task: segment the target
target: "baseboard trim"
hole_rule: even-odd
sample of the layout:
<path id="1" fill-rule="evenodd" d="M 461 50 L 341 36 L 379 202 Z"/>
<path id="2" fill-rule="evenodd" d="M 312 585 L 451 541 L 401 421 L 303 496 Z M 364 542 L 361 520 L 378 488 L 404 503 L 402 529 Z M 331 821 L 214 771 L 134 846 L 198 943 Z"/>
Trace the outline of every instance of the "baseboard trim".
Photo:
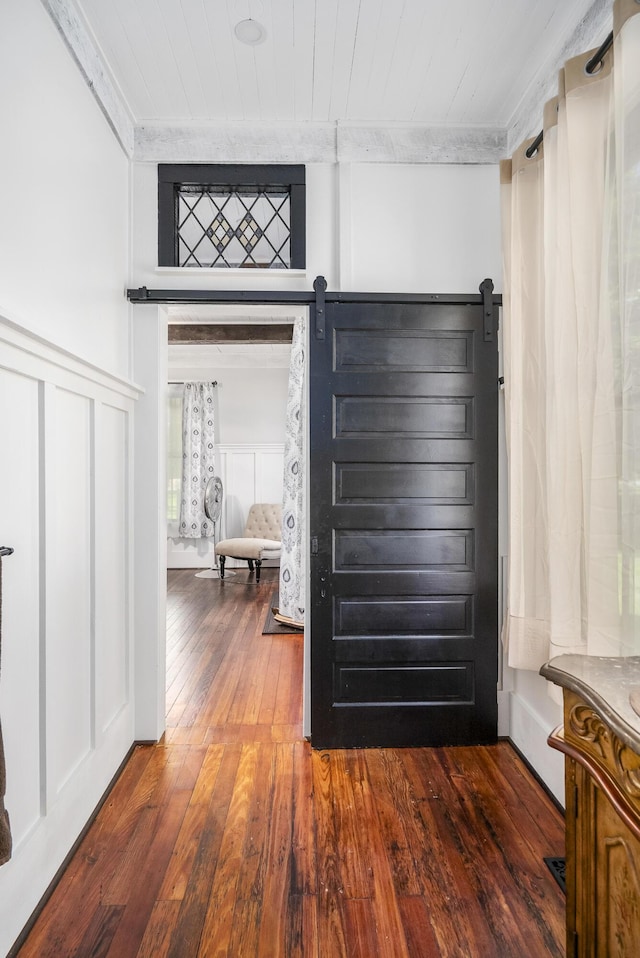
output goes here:
<path id="1" fill-rule="evenodd" d="M 60 881 L 64 873 L 95 820 L 100 810 L 108 799 L 111 792 L 136 748 L 142 745 L 156 745 L 156 742 L 137 740 L 133 742 L 87 821 L 65 857 L 21 932 L 7 954 L 6 958 L 15 958 L 22 947 L 46 904 Z"/>
<path id="2" fill-rule="evenodd" d="M 565 808 L 550 789 L 531 763 L 523 753 L 509 736 L 502 736 L 499 740 L 508 742 L 531 774 L 542 788 L 561 814 L 565 817 Z"/>

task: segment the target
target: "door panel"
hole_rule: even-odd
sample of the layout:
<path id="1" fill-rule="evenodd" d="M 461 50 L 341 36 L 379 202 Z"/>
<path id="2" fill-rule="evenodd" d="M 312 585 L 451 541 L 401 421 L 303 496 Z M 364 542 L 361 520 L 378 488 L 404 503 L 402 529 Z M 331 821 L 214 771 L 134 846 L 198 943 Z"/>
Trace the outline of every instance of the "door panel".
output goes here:
<path id="1" fill-rule="evenodd" d="M 484 311 L 479 296 L 472 302 L 415 302 L 325 302 L 324 337 L 310 341 L 310 371 L 312 744 L 316 747 L 466 744 L 495 741 L 497 725 L 497 353 L 495 337 L 484 337 Z"/>

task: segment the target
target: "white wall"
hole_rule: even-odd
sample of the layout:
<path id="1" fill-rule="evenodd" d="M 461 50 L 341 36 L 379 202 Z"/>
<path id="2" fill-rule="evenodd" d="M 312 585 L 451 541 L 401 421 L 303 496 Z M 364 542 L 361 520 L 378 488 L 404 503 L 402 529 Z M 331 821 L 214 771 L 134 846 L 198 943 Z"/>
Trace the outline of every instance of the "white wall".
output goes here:
<path id="1" fill-rule="evenodd" d="M 343 172 L 340 186 L 342 235 L 341 264 L 343 288 L 370 291 L 476 293 L 484 277 L 492 277 L 497 291 L 501 289 L 499 178 L 497 166 L 416 166 L 381 164 L 357 164 Z"/>
<path id="2" fill-rule="evenodd" d="M 493 277 L 497 292 L 501 289 L 499 167 L 490 165 L 426 166 L 395 164 L 308 164 L 306 168 L 307 188 L 307 269 L 299 271 L 158 269 L 157 265 L 157 164 L 136 162 L 134 169 L 133 287 L 283 290 L 312 290 L 315 276 L 324 275 L 331 290 L 475 293 L 484 277 Z"/>
<path id="3" fill-rule="evenodd" d="M 39 0 L 2 0 L 0 7 L 0 103 L 2 210 L 0 245 L 3 281 L 0 290 L 0 305 L 5 315 L 18 316 L 26 325 L 68 349 L 112 371 L 127 374 L 129 367 L 129 327 L 123 319 L 123 292 L 129 267 L 129 164 Z"/>
<path id="4" fill-rule="evenodd" d="M 0 181 L 4 185 L 0 226 L 0 544 L 14 547 L 15 553 L 3 563 L 3 627 L 0 709 L 7 762 L 7 805 L 13 830 L 13 858 L 0 869 L 0 955 L 8 952 L 127 753 L 134 736 L 132 579 L 133 545 L 131 535 L 133 418 L 138 392 L 128 381 L 130 358 L 129 310 L 123 293 L 129 268 L 129 164 L 39 0 L 4 0 L 0 6 Z"/>
<path id="5" fill-rule="evenodd" d="M 216 442 L 222 444 L 284 444 L 288 373 L 288 368 L 218 368 L 211 369 L 211 377 L 219 383 L 216 390 L 217 410 Z M 186 379 L 188 370 L 182 369 L 176 379 Z"/>

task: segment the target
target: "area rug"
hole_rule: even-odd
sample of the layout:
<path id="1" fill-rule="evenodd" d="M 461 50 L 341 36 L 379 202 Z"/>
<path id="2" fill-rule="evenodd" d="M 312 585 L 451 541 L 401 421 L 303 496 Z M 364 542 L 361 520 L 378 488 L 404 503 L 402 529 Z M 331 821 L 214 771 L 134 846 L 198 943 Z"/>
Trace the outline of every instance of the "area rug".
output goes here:
<path id="1" fill-rule="evenodd" d="M 273 611 L 278 609 L 279 599 L 278 591 L 274 591 L 271 596 L 262 631 L 262 635 L 273 634 L 299 634 L 302 630 L 292 625 L 279 622 L 274 616 Z"/>

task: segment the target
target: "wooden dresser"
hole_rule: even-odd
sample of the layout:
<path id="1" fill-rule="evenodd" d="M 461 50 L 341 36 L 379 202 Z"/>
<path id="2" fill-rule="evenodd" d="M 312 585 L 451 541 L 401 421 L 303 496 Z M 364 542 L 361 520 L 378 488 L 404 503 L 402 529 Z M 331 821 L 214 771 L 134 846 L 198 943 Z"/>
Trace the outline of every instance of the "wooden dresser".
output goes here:
<path id="1" fill-rule="evenodd" d="M 563 688 L 564 724 L 550 735 L 549 744 L 565 754 L 566 817 L 567 949 L 567 958 L 638 958 L 640 954 L 640 718 L 631 703 L 640 708 L 636 696 L 640 694 L 640 658 L 603 658 L 564 654 L 551 660 L 541 670 L 542 675 Z"/>

